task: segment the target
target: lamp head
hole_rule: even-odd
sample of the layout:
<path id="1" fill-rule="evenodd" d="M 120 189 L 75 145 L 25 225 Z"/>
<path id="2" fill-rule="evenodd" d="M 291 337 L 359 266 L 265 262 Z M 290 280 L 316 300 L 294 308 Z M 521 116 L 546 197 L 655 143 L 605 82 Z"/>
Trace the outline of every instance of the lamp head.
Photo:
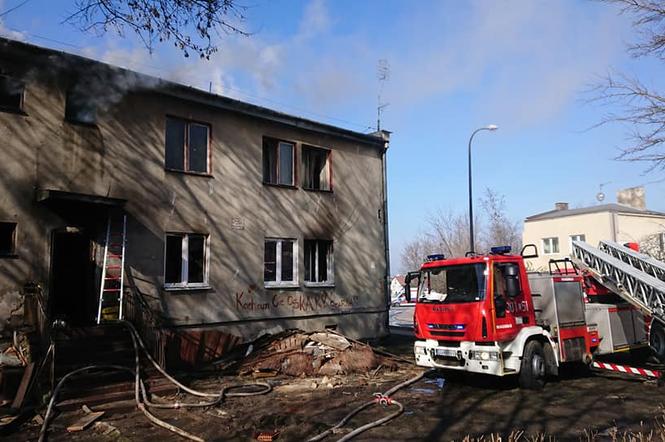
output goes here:
<path id="1" fill-rule="evenodd" d="M 489 131 L 494 131 L 498 129 L 498 126 L 494 124 L 491 124 L 487 126 L 486 129 L 491 130 Z"/>

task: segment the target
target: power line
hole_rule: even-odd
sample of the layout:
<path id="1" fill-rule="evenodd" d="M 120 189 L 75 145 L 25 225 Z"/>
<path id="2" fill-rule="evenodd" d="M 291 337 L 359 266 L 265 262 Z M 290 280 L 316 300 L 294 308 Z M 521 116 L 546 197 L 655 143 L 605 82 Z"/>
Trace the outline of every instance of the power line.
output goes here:
<path id="1" fill-rule="evenodd" d="M 24 0 L 24 1 L 17 5 L 3 12 L 0 12 L 0 18 L 9 14 L 10 13 L 23 6 L 31 0 Z"/>

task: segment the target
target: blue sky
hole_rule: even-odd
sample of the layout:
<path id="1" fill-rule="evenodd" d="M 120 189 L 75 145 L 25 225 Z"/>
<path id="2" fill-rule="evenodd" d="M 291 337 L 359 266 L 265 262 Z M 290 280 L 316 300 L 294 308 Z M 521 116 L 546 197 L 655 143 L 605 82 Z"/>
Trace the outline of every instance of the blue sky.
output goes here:
<path id="1" fill-rule="evenodd" d="M 595 1 L 552 0 L 466 1 L 389 1 L 315 0 L 307 3 L 293 0 L 251 0 L 245 28 L 253 33 L 252 37 L 226 36 L 220 43 L 221 51 L 208 62 L 184 57 L 167 44 L 157 47 L 151 56 L 132 34 L 122 39 L 111 33 L 101 37 L 81 33 L 63 22 L 75 1 L 32 0 L 0 20 L 0 33 L 45 46 L 73 52 L 206 89 L 250 102 L 367 133 L 376 123 L 378 59 L 387 59 L 391 74 L 382 91 L 386 107 L 382 127 L 393 132 L 388 159 L 390 233 L 393 270 L 400 270 L 399 255 L 404 243 L 426 228 L 428 216 L 440 209 L 464 212 L 467 204 L 466 145 L 473 129 L 492 123 L 499 125 L 498 132 L 482 132 L 474 139 L 474 190 L 479 196 L 487 186 L 506 197 L 509 215 L 516 220 L 553 208 L 555 201 L 567 201 L 573 206 L 591 206 L 602 182 L 609 202 L 614 202 L 617 189 L 645 184 L 649 209 L 665 211 L 665 179 L 662 172 L 645 174 L 646 164 L 614 161 L 618 147 L 625 145 L 627 129 L 616 124 L 592 128 L 612 109 L 588 102 L 590 87 L 611 70 L 634 74 L 648 84 L 665 89 L 664 65 L 654 60 L 635 60 L 626 53 L 626 45 L 637 38 L 628 16 L 620 15 L 615 8 Z M 19 4 L 23 0 L 0 0 L 0 12 Z"/>

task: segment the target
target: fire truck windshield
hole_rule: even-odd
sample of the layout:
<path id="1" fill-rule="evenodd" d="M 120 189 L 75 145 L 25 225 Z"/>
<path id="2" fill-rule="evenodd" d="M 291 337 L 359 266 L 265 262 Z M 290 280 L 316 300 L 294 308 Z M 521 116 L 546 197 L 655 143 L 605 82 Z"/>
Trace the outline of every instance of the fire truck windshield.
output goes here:
<path id="1" fill-rule="evenodd" d="M 486 264 L 482 263 L 469 264 L 445 266 L 433 269 L 428 269 L 421 273 L 421 280 L 418 292 L 418 302 L 439 303 L 462 303 L 479 301 L 484 299 L 486 287 Z"/>

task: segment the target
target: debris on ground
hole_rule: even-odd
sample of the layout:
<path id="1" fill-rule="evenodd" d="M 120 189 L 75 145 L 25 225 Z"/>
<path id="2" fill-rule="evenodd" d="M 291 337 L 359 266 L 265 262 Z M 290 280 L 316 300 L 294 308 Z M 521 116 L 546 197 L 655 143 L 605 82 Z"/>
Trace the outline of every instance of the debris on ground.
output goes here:
<path id="1" fill-rule="evenodd" d="M 298 330 L 290 330 L 281 333 L 261 337 L 251 344 L 251 352 L 245 352 L 245 356 L 237 361 L 237 372 L 243 375 L 252 375 L 256 377 L 268 377 L 280 374 L 291 376 L 329 376 L 351 374 L 363 374 L 381 369 L 392 371 L 397 369 L 398 361 L 389 356 L 378 354 L 369 345 L 353 340 L 333 331 L 320 331 L 309 333 Z"/>

